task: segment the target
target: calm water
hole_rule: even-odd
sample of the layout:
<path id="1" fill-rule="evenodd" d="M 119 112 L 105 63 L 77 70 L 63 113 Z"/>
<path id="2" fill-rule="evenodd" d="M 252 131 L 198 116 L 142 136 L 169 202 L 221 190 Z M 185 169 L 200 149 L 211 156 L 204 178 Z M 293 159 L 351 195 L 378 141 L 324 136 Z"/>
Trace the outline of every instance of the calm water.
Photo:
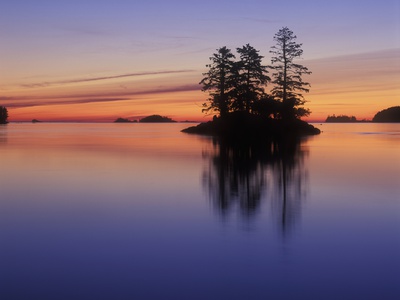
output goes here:
<path id="1" fill-rule="evenodd" d="M 400 124 L 317 124 L 324 134 L 295 143 L 268 145 L 256 148 L 236 147 L 201 137 L 179 133 L 188 124 L 9 124 L 0 128 L 0 299 L 306 299 L 400 299 Z"/>

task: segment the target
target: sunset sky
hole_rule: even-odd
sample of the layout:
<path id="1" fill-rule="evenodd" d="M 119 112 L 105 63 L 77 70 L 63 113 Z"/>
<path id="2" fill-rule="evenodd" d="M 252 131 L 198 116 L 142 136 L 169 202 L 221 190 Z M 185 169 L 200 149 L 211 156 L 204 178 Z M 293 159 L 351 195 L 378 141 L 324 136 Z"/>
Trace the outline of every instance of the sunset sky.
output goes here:
<path id="1" fill-rule="evenodd" d="M 289 27 L 298 37 L 297 41 L 303 44 L 304 55 L 301 62 L 314 73 L 305 79 L 311 83 L 310 93 L 306 95 L 307 107 L 313 112 L 307 120 L 322 121 L 330 114 L 347 114 L 369 119 L 378 111 L 391 106 L 400 105 L 400 1 L 340 0 L 331 1 L 207 0 L 203 1 L 181 0 L 14 0 L 0 2 L 0 104 L 8 108 L 11 121 L 29 121 L 34 118 L 45 121 L 112 121 L 119 117 L 137 119 L 150 114 L 160 114 L 179 120 L 205 121 L 208 117 L 201 113 L 201 105 L 208 96 L 202 92 L 199 83 L 210 57 L 218 47 L 226 46 L 233 50 L 248 43 L 260 51 L 266 65 L 270 64 L 270 47 L 274 45 L 273 36 L 283 26 Z"/>

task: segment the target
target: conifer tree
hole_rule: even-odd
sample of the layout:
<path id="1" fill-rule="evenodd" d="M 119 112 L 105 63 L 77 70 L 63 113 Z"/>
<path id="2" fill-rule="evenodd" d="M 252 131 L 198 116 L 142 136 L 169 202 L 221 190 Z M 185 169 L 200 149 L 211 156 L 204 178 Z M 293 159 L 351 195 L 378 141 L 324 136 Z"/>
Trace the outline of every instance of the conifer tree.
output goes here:
<path id="1" fill-rule="evenodd" d="M 237 48 L 240 59 L 235 65 L 235 81 L 234 98 L 233 103 L 235 110 L 243 110 L 250 112 L 253 104 L 264 96 L 264 87 L 270 79 L 267 75 L 268 71 L 266 66 L 262 65 L 262 60 L 263 56 L 260 55 L 258 50 L 248 44 L 247 44 L 241 48 Z"/>
<path id="2" fill-rule="evenodd" d="M 302 76 L 312 74 L 307 68 L 294 62 L 294 60 L 301 57 L 304 51 L 301 48 L 302 44 L 296 43 L 296 37 L 290 29 L 286 27 L 284 27 L 278 31 L 273 38 L 276 44 L 269 53 L 273 54 L 271 61 L 272 65 L 270 68 L 274 70 L 272 83 L 275 85 L 271 92 L 273 96 L 282 102 L 282 109 L 281 113 L 283 118 L 291 118 L 309 115 L 310 111 L 300 106 L 304 105 L 305 100 L 302 94 L 303 92 L 308 93 L 310 84 L 307 82 L 303 81 Z"/>
<path id="3" fill-rule="evenodd" d="M 230 94 L 233 84 L 233 69 L 235 56 L 232 54 L 231 50 L 224 46 L 218 49 L 216 54 L 215 52 L 211 58 L 210 56 L 211 63 L 205 66 L 209 67 L 209 71 L 203 74 L 204 78 L 200 82 L 203 86 L 202 91 L 208 91 L 209 93 L 208 104 L 207 102 L 203 104 L 203 112 L 216 111 L 222 116 L 226 115 L 231 110 L 231 101 Z"/>

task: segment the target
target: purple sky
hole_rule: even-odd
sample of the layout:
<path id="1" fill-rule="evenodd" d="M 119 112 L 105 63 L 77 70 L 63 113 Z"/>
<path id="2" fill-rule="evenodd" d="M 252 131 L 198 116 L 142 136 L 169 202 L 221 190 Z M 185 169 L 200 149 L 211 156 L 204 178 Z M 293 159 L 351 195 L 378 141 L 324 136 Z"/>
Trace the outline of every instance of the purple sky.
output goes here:
<path id="1" fill-rule="evenodd" d="M 28 107 L 33 101 L 47 106 L 52 102 L 57 103 L 62 95 L 92 94 L 96 88 L 99 99 L 104 100 L 102 94 L 118 94 L 117 88 L 129 90 L 123 98 L 134 99 L 141 91 L 182 90 L 182 86 L 192 86 L 198 83 L 212 53 L 222 45 L 234 49 L 250 42 L 265 58 L 265 65 L 270 63 L 269 49 L 273 44 L 273 35 L 284 26 L 288 26 L 297 36 L 304 49 L 303 63 L 314 72 L 308 81 L 312 84 L 309 107 L 318 117 L 331 110 L 328 103 L 343 103 L 335 113 L 346 112 L 347 107 L 360 112 L 362 108 L 361 95 L 348 94 L 344 97 L 335 95 L 340 87 L 345 85 L 345 89 L 370 87 L 374 81 L 377 87 L 372 92 L 386 96 L 381 106 L 373 106 L 378 99 L 365 102 L 371 110 L 363 110 L 364 116 L 399 101 L 400 63 L 400 0 L 370 1 L 339 0 L 333 1 L 238 1 L 234 0 L 210 1 L 175 1 L 147 0 L 143 1 L 61 0 L 55 1 L 45 0 L 27 1 L 14 0 L 0 2 L 0 103 L 21 109 L 13 115 L 22 111 L 25 101 Z M 196 99 L 181 100 L 182 116 L 189 113 L 191 104 L 194 116 L 200 108 L 192 104 L 204 102 L 206 94 L 185 95 Z M 150 112 L 155 101 L 161 101 L 158 92 L 156 98 L 149 97 L 139 105 L 132 102 L 131 115 Z M 118 109 L 120 97 L 110 97 L 109 105 L 114 104 L 115 113 L 123 113 L 123 109 Z M 163 110 L 168 113 L 167 105 L 171 98 L 166 96 Z M 77 96 L 71 104 L 83 102 Z M 373 74 L 368 78 L 365 74 L 368 70 Z M 125 76 L 131 74 L 143 74 L 140 76 Z"/>

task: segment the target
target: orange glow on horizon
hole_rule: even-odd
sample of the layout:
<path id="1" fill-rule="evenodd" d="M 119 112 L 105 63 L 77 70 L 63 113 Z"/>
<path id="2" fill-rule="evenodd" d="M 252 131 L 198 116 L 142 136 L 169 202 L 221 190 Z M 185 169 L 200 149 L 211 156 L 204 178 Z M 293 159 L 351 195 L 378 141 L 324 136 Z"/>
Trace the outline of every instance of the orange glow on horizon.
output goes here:
<path id="1" fill-rule="evenodd" d="M 169 93 L 158 95 L 148 95 L 140 99 L 117 101 L 68 104 L 54 105 L 44 105 L 16 108 L 9 108 L 10 122 L 23 122 L 35 119 L 42 121 L 55 122 L 112 122 L 119 117 L 126 118 L 130 120 L 138 120 L 146 116 L 156 114 L 169 117 L 177 121 L 193 121 L 200 122 L 207 121 L 212 117 L 204 115 L 201 111 L 201 103 L 202 92 L 189 92 Z M 187 99 L 200 99 L 197 101 L 188 102 Z"/>
<path id="2" fill-rule="evenodd" d="M 0 96 L 0 105 L 9 108 L 9 121 L 30 121 L 35 118 L 41 121 L 111 122 L 119 117 L 137 120 L 148 115 L 157 114 L 179 121 L 207 121 L 213 116 L 203 114 L 201 104 L 207 101 L 208 94 L 201 91 L 201 87 L 198 83 L 202 77 L 203 70 L 182 70 L 155 71 L 115 74 L 102 73 L 94 76 L 83 76 L 76 78 L 56 78 L 52 80 L 44 78 L 32 78 L 23 83 L 9 82 Z M 311 83 L 310 94 L 304 94 L 307 101 L 305 107 L 311 110 L 311 115 L 304 119 L 308 121 L 323 122 L 329 114 L 354 116 L 359 120 L 371 120 L 377 112 L 389 107 L 400 105 L 399 71 L 395 63 L 399 58 L 399 52 L 395 49 L 384 51 L 311 60 L 301 62 L 312 71 L 312 75 L 305 76 L 304 80 Z"/>

